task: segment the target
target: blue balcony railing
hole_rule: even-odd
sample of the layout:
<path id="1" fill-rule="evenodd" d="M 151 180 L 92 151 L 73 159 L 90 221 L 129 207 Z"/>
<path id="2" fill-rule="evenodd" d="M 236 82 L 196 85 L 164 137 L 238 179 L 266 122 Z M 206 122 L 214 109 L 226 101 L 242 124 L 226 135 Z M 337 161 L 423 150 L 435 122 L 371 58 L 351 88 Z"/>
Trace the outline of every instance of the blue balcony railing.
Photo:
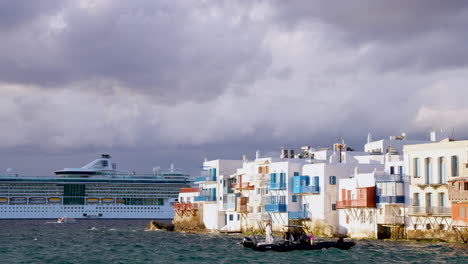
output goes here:
<path id="1" fill-rule="evenodd" d="M 376 203 L 404 203 L 405 201 L 404 196 L 376 196 Z"/>
<path id="2" fill-rule="evenodd" d="M 268 212 L 286 212 L 286 204 L 265 204 L 265 211 Z"/>
<path id="3" fill-rule="evenodd" d="M 308 213 L 303 211 L 291 211 L 289 212 L 288 213 L 288 218 L 291 219 L 308 219 Z"/>
<path id="4" fill-rule="evenodd" d="M 320 194 L 320 186 L 301 186 L 299 187 L 295 187 L 294 189 L 294 193 L 297 194 Z"/>
<path id="5" fill-rule="evenodd" d="M 194 178 L 194 182 L 201 182 L 212 181 L 216 181 L 216 179 L 210 176 L 206 177 L 208 176 L 199 176 Z"/>
<path id="6" fill-rule="evenodd" d="M 216 197 L 210 196 L 195 196 L 194 199 L 195 202 L 208 201 L 216 201 Z"/>
<path id="7" fill-rule="evenodd" d="M 286 190 L 286 183 L 284 182 L 277 182 L 275 183 L 270 183 L 268 186 L 269 190 Z"/>

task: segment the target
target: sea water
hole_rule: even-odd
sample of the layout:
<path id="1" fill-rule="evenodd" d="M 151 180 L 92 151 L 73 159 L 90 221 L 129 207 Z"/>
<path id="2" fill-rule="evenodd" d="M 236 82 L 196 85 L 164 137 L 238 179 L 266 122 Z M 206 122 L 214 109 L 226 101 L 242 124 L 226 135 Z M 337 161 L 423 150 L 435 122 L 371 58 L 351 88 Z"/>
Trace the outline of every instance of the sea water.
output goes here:
<path id="1" fill-rule="evenodd" d="M 258 252 L 241 247 L 238 243 L 243 237 L 239 234 L 194 234 L 159 231 L 143 231 L 149 221 L 105 220 L 82 220 L 75 224 L 57 224 L 49 223 L 45 220 L 1 220 L 0 225 L 0 263 L 361 263 L 468 263 L 468 246 L 463 244 L 365 240 L 358 240 L 356 246 L 349 250 L 332 249 L 311 251 L 273 252 Z"/>

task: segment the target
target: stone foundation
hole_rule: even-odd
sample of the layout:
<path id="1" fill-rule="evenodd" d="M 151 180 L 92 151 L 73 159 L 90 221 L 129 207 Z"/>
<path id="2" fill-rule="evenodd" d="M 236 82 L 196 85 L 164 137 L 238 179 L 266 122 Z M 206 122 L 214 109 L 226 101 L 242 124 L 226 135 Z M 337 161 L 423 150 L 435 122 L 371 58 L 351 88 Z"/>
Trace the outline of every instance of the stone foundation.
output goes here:
<path id="1" fill-rule="evenodd" d="M 180 231 L 189 232 L 202 232 L 206 231 L 205 224 L 204 226 L 203 219 L 203 208 L 199 208 L 201 209 L 195 211 L 195 213 L 187 212 L 186 212 L 181 215 L 176 213 L 176 214 L 173 220 L 174 227 L 174 231 L 182 232 Z"/>

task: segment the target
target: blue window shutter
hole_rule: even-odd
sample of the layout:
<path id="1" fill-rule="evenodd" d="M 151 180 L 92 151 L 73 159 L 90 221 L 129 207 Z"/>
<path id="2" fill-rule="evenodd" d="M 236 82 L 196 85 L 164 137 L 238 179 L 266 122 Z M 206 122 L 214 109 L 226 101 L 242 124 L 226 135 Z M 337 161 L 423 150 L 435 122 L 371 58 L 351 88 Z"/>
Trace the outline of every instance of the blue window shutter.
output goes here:
<path id="1" fill-rule="evenodd" d="M 281 173 L 280 175 L 281 179 L 280 177 L 280 182 L 284 183 L 285 182 L 286 174 L 287 173 Z"/>
<path id="2" fill-rule="evenodd" d="M 276 174 L 275 173 L 271 173 L 270 176 L 271 176 L 270 181 L 271 183 L 275 183 L 276 181 Z"/>
<path id="3" fill-rule="evenodd" d="M 319 176 L 314 176 L 314 186 L 319 186 Z"/>
<path id="4" fill-rule="evenodd" d="M 298 196 L 294 195 L 292 197 L 292 202 L 297 202 L 297 197 Z"/>

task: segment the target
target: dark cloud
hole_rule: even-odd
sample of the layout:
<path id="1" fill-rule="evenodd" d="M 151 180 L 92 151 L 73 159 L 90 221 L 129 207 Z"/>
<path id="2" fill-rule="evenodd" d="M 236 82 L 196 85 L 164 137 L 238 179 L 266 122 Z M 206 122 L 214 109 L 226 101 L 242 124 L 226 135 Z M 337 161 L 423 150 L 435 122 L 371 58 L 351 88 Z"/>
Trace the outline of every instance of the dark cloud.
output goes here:
<path id="1" fill-rule="evenodd" d="M 187 5 L 170 1 L 125 1 L 99 4 L 92 9 L 82 8 L 78 5 L 70 4 L 55 14 L 57 18 L 42 19 L 38 25 L 7 34 L 8 41 L 0 44 L 3 59 L 0 65 L 0 71 L 3 81 L 18 83 L 35 83 L 47 88 L 62 87 L 88 80 L 104 81 L 112 86 L 118 86 L 149 94 L 161 102 L 175 102 L 183 100 L 206 100 L 216 96 L 225 90 L 251 82 L 260 77 L 269 65 L 269 55 L 260 49 L 264 33 L 258 25 L 244 16 L 238 21 L 234 21 L 239 14 L 231 13 L 228 6 L 214 10 L 209 6 L 195 1 L 183 2 Z M 11 3 L 8 9 L 13 13 L 18 8 Z"/>
<path id="2" fill-rule="evenodd" d="M 38 1 L 18 0 L 14 1 L 4 0 L 0 0 L 0 29 L 7 31 L 11 30 L 15 30 L 21 27 L 29 25 L 35 22 L 39 17 L 47 15 L 52 14 L 58 10 L 62 5 L 64 1 L 58 0 L 46 0 Z"/>
<path id="3" fill-rule="evenodd" d="M 309 1 L 81 1 L 0 1 L 0 127 L 2 134 L 0 141 L 0 167 L 14 167 L 18 172 L 30 174 L 51 172 L 56 169 L 81 165 L 102 152 L 112 153 L 123 169 L 135 169 L 140 172 L 149 172 L 153 166 L 169 167 L 171 161 L 195 174 L 203 158 L 240 158 L 244 153 L 253 158 L 256 148 L 265 153 L 277 153 L 279 147 L 298 148 L 302 145 L 329 146 L 342 138 L 356 150 L 361 150 L 368 131 L 377 139 L 405 131 L 413 139 L 424 137 L 429 128 L 457 129 L 457 139 L 467 135 L 466 83 L 467 55 L 464 47 L 468 17 L 466 3 L 459 1 L 356 1 L 351 2 Z"/>
<path id="4" fill-rule="evenodd" d="M 367 0 L 339 2 L 335 1 L 297 1 L 275 1 L 275 13 L 279 23 L 287 27 L 302 26 L 308 23 L 322 23 L 326 25 L 328 30 L 357 51 L 365 45 L 369 47 L 369 55 L 364 56 L 363 64 L 367 63 L 370 69 L 375 69 L 383 71 L 406 70 L 428 71 L 462 67 L 468 65 L 468 53 L 461 44 L 468 40 L 465 33 L 468 23 L 468 2 L 462 1 L 444 1 L 440 0 L 420 1 L 377 1 Z"/>

